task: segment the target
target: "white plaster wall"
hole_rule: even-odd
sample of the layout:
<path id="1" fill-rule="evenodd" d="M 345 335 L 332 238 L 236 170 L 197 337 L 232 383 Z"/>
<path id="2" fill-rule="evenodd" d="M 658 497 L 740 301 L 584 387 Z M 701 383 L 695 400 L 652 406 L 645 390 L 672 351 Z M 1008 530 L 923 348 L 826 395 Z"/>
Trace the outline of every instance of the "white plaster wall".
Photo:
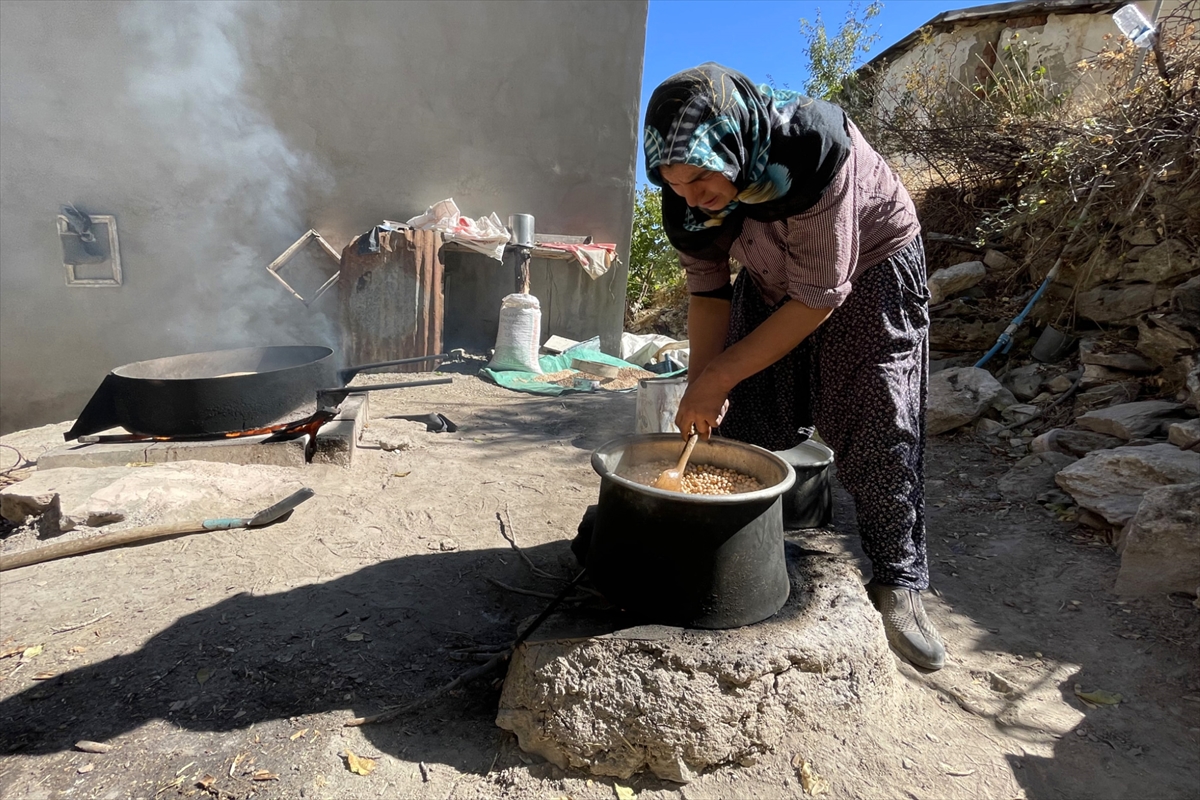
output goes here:
<path id="1" fill-rule="evenodd" d="M 155 2 L 6 0 L 0 4 L 0 431 L 65 419 L 76 414 L 109 369 L 131 361 L 192 351 L 253 344 L 336 343 L 336 329 L 322 311 L 335 309 L 332 295 L 309 312 L 266 275 L 265 265 L 311 226 L 340 247 L 381 218 L 404 219 L 451 195 L 466 215 L 533 213 L 542 232 L 588 233 L 628 253 L 634 187 L 639 98 L 647 2 L 359 2 L 355 0 Z M 66 288 L 54 215 L 65 202 L 117 217 L 125 281 L 121 288 Z M 581 321 L 613 343 L 621 330 L 626 272 L 622 265 L 590 286 L 577 305 Z"/>

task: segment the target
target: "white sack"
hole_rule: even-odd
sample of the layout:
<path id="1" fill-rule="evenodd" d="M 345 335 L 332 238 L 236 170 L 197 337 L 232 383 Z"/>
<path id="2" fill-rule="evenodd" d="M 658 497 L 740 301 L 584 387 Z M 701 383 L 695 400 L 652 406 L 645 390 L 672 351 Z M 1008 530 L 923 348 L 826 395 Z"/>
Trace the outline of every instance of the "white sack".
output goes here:
<path id="1" fill-rule="evenodd" d="M 538 360 L 541 321 L 540 304 L 536 296 L 516 292 L 505 297 L 502 302 L 495 351 L 487 368 L 498 371 L 515 371 L 542 374 Z"/>

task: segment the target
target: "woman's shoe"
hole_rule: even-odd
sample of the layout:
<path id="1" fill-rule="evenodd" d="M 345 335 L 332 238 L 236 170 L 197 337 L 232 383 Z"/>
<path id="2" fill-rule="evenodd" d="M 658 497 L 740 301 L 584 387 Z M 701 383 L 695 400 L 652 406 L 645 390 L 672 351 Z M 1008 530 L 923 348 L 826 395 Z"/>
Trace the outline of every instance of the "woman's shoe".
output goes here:
<path id="1" fill-rule="evenodd" d="M 940 670 L 945 664 L 945 646 L 938 632 L 926 615 L 919 592 L 902 587 L 877 584 L 873 581 L 866 586 L 869 597 L 882 616 L 888 642 L 901 656 L 916 666 L 930 670 Z"/>

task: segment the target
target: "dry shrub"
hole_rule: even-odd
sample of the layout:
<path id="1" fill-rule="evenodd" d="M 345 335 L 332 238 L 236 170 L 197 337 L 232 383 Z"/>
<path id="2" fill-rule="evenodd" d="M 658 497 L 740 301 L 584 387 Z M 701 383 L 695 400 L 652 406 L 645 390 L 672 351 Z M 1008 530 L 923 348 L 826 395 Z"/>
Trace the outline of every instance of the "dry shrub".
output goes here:
<path id="1" fill-rule="evenodd" d="M 1114 30 L 1104 50 L 1074 66 L 1073 89 L 1053 80 L 1044 66 L 1031 62 L 1029 47 L 1016 35 L 977 84 L 966 86 L 946 74 L 947 59 L 930 46 L 924 60 L 905 74 L 902 89 L 888 93 L 878 78 L 866 77 L 845 100 L 852 115 L 914 186 L 925 230 L 966 236 L 978 242 L 1003 241 L 1031 270 L 1032 277 L 1043 275 L 1068 242 L 1063 264 L 1082 267 L 1101 250 L 1117 248 L 1121 229 L 1146 225 L 1160 238 L 1180 239 L 1194 252 L 1200 244 L 1200 0 L 1189 0 L 1160 22 L 1159 46 L 1139 65 L 1141 52 Z M 1082 212 L 1094 187 L 1096 194 L 1086 214 Z"/>

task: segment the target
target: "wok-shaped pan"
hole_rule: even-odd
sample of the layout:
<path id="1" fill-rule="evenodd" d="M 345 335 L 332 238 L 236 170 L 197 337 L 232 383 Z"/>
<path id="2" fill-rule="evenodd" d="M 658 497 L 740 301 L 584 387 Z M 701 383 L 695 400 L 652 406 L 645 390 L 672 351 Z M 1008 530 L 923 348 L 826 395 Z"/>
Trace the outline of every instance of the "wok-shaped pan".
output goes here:
<path id="1" fill-rule="evenodd" d="M 116 368 L 108 374 L 70 430 L 63 436 L 67 441 L 119 426 L 135 434 L 161 437 L 214 435 L 265 427 L 304 405 L 311 405 L 320 390 L 342 387 L 363 369 L 447 358 L 443 355 L 350 367 L 338 370 L 333 350 L 329 347 L 300 345 L 243 348 L 176 356 L 137 362 Z"/>

